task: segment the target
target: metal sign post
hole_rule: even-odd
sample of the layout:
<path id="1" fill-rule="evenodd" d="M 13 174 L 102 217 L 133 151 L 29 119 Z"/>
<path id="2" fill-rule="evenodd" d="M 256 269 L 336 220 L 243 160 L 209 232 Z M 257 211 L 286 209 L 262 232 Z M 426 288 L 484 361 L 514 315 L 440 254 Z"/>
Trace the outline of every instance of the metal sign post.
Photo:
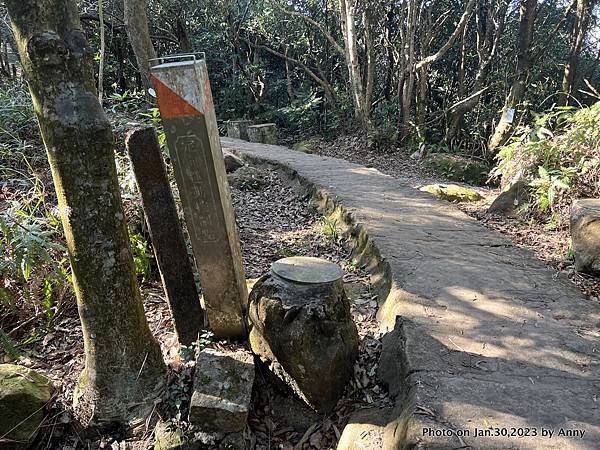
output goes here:
<path id="1" fill-rule="evenodd" d="M 156 94 L 190 238 L 204 294 L 204 302 L 211 330 L 219 337 L 240 338 L 246 335 L 244 318 L 247 305 L 247 291 L 239 241 L 224 164 L 209 80 L 204 58 L 192 54 L 172 57 L 162 58 L 150 69 L 152 81 Z"/>

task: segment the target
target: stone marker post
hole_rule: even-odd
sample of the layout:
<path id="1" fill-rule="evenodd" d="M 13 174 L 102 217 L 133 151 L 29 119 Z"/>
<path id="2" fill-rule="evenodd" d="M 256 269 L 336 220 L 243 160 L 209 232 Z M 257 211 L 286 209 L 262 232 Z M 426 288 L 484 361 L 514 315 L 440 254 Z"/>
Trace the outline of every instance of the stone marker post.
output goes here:
<path id="1" fill-rule="evenodd" d="M 227 122 L 227 136 L 231 138 L 241 139 L 248 140 L 248 126 L 252 123 L 248 120 L 231 120 Z"/>
<path id="2" fill-rule="evenodd" d="M 240 338 L 246 335 L 244 318 L 247 305 L 247 292 L 238 236 L 224 164 L 208 75 L 204 59 L 198 59 L 193 55 L 187 55 L 174 62 L 167 62 L 151 67 L 151 79 L 155 89 L 185 216 L 204 294 L 204 303 L 208 316 L 209 326 L 218 337 Z"/>
<path id="3" fill-rule="evenodd" d="M 135 176 L 141 195 L 144 212 L 150 233 L 164 289 L 172 315 L 175 328 L 180 344 L 189 345 L 198 339 L 199 334 L 204 326 L 204 314 L 202 310 L 184 238 L 155 130 L 152 126 L 141 126 L 128 133 L 126 140 L 126 145 L 132 164 Z"/>

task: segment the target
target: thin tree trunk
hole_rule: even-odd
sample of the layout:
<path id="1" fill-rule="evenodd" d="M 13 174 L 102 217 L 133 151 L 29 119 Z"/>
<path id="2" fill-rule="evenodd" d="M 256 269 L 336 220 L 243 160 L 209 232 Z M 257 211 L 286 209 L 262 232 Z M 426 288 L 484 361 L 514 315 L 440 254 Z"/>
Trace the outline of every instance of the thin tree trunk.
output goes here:
<path id="1" fill-rule="evenodd" d="M 149 72 L 149 60 L 156 58 L 156 53 L 153 45 L 150 36 L 146 11 L 147 0 L 124 0 L 123 4 L 124 8 L 124 21 L 127 34 L 135 55 L 139 72 L 141 75 L 143 85 L 146 90 L 151 86 Z"/>
<path id="2" fill-rule="evenodd" d="M 517 107 L 521 103 L 526 89 L 526 85 L 529 74 L 529 70 L 532 64 L 531 51 L 536 12 L 537 0 L 521 0 L 520 5 L 520 18 L 518 38 L 516 75 L 512 84 L 503 109 L 501 118 L 490 139 L 488 147 L 491 151 L 495 151 L 500 147 L 506 144 L 511 135 L 515 125 L 518 121 Z"/>
<path id="3" fill-rule="evenodd" d="M 98 82 L 98 98 L 101 105 L 102 103 L 104 91 L 103 86 L 104 69 L 105 57 L 105 38 L 104 21 L 103 0 L 98 0 L 99 27 L 100 41 L 100 57 L 99 61 Z"/>
<path id="4" fill-rule="evenodd" d="M 371 14 L 367 7 L 363 13 L 364 25 L 364 33 L 367 62 L 367 77 L 366 81 L 364 102 L 365 114 L 368 120 L 371 111 L 374 83 L 375 56 L 371 26 Z"/>
<path id="5" fill-rule="evenodd" d="M 284 55 L 285 55 L 284 62 L 285 60 L 286 81 L 286 87 L 288 98 L 288 103 L 291 104 L 294 98 L 293 83 L 292 85 L 291 75 L 290 62 L 288 58 L 288 48 L 287 46 Z"/>
<path id="6" fill-rule="evenodd" d="M 369 122 L 365 100 L 362 78 L 358 56 L 357 39 L 355 24 L 356 12 L 356 0 L 339 0 L 341 28 L 344 39 L 346 64 L 348 69 L 355 114 L 356 119 L 358 120 L 362 127 L 367 128 Z"/>
<path id="7" fill-rule="evenodd" d="M 29 86 L 50 164 L 69 253 L 84 341 L 85 363 L 74 397 L 75 411 L 84 425 L 106 425 L 139 421 L 149 413 L 164 383 L 165 367 L 159 345 L 152 335 L 147 323 L 135 273 L 115 166 L 113 137 L 110 124 L 98 101 L 95 85 L 92 52 L 81 29 L 75 0 L 6 0 L 23 67 Z"/>
<path id="8" fill-rule="evenodd" d="M 476 14 L 477 31 L 477 50 L 479 61 L 479 65 L 470 95 L 466 97 L 466 91 L 458 92 L 459 99 L 458 106 L 451 111 L 450 121 L 445 138 L 446 142 L 449 142 L 457 136 L 462 126 L 464 115 L 473 110 L 478 104 L 482 94 L 496 53 L 499 40 L 503 33 L 509 4 L 509 0 L 497 0 L 496 7 L 494 12 L 488 12 L 485 30 L 481 25 L 478 17 Z"/>
<path id="9" fill-rule="evenodd" d="M 579 59 L 584 41 L 587 33 L 591 12 L 594 0 L 577 0 L 576 9 L 576 17 L 574 27 L 572 33 L 572 40 L 569 55 L 564 69 L 562 85 L 562 91 L 557 104 L 565 106 L 571 102 L 573 94 L 576 88 L 575 83 Z"/>

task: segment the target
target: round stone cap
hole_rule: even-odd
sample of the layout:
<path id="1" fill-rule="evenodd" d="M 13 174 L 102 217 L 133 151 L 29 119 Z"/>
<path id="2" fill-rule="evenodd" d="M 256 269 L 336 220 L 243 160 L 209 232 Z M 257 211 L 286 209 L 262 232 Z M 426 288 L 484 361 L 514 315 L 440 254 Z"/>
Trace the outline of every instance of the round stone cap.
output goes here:
<path id="1" fill-rule="evenodd" d="M 343 275 L 341 268 L 337 264 L 315 257 L 306 257 L 298 256 L 280 259 L 272 264 L 271 271 L 280 277 L 293 282 L 312 284 L 329 283 L 341 279 Z"/>

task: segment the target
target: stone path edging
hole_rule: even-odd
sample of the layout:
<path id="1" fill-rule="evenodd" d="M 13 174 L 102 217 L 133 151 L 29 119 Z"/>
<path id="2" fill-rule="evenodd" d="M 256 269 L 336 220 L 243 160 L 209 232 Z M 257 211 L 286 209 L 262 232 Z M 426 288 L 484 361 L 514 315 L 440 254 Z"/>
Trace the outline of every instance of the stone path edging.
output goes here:
<path id="1" fill-rule="evenodd" d="M 529 251 L 516 247 L 500 235 L 488 230 L 453 206 L 434 199 L 380 172 L 336 159 L 300 153 L 281 147 L 223 138 L 222 144 L 244 157 L 278 165 L 302 179 L 307 186 L 312 186 L 315 199 L 328 214 L 338 216 L 355 243 L 355 253 L 369 265 L 381 294 L 378 318 L 383 329 L 390 331 L 383 337 L 383 350 L 378 373 L 396 397 L 396 407 L 385 410 L 365 410 L 356 414 L 344 431 L 338 448 L 401 448 L 410 444 L 423 448 L 451 448 L 594 449 L 600 441 L 600 306 L 585 299 L 576 287 L 535 258 Z M 584 436 L 559 436 L 560 429 L 568 433 L 584 430 Z M 477 429 L 484 435 L 474 436 Z"/>

